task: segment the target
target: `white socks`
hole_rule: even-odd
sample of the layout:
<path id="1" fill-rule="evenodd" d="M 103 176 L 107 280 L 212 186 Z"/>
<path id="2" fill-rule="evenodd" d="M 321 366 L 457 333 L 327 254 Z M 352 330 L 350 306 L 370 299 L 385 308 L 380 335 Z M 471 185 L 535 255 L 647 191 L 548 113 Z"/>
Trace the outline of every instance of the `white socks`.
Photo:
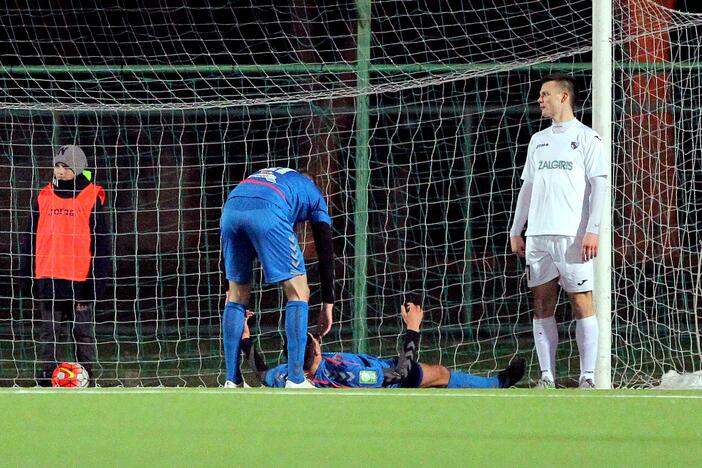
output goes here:
<path id="1" fill-rule="evenodd" d="M 542 377 L 555 381 L 556 350 L 559 340 L 555 315 L 545 319 L 533 319 L 533 335 Z M 594 380 L 594 374 L 597 356 L 598 338 L 598 328 L 596 315 L 576 321 L 576 340 L 579 352 L 580 366 L 580 378 L 588 378 Z"/>
<path id="2" fill-rule="evenodd" d="M 595 315 L 580 320 L 576 320 L 576 338 L 580 360 L 581 378 L 585 377 L 594 380 L 594 373 L 596 364 L 598 341 L 598 328 L 596 316 Z"/>
<path id="3" fill-rule="evenodd" d="M 554 316 L 544 319 L 533 319 L 533 335 L 541 372 L 542 378 L 547 378 L 555 382 L 555 367 L 556 349 L 559 341 L 556 321 Z"/>

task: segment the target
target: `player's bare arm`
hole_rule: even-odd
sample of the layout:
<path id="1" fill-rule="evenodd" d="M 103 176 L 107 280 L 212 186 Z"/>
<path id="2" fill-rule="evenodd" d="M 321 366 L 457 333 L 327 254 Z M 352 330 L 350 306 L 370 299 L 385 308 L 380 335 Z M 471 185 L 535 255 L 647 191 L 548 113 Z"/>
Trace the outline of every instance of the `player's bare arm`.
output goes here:
<path id="1" fill-rule="evenodd" d="M 245 339 L 250 338 L 250 329 L 248 325 L 248 322 L 249 318 L 253 316 L 253 311 L 247 309 L 246 312 L 243 330 L 242 335 L 242 340 Z"/>
<path id="2" fill-rule="evenodd" d="M 241 348 L 244 355 L 248 359 L 251 369 L 258 374 L 260 379 L 263 380 L 265 373 L 268 369 L 268 368 L 261 354 L 257 352 L 253 340 L 250 335 L 250 329 L 248 323 L 249 318 L 253 316 L 253 312 L 247 308 L 242 335 Z"/>
<path id="3" fill-rule="evenodd" d="M 317 326 L 317 336 L 322 337 L 326 335 L 331 329 L 333 322 L 333 303 L 323 303 L 318 317 Z"/>
<path id="4" fill-rule="evenodd" d="M 515 236 L 510 237 L 510 244 L 512 253 L 513 253 L 522 258 L 526 257 L 525 256 L 525 242 L 522 236 L 521 235 Z"/>

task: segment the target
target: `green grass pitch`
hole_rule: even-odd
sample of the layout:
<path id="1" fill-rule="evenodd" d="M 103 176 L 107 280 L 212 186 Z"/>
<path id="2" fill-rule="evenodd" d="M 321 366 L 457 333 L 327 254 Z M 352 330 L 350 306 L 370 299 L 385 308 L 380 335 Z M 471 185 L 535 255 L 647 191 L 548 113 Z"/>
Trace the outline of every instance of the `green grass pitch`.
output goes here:
<path id="1" fill-rule="evenodd" d="M 257 389 L 94 389 L 72 390 L 38 389 L 7 389 L 0 391 L 2 466 L 360 466 L 676 466 L 702 466 L 702 392 L 535 390 L 470 391 L 456 390 L 324 390 L 296 391 Z"/>

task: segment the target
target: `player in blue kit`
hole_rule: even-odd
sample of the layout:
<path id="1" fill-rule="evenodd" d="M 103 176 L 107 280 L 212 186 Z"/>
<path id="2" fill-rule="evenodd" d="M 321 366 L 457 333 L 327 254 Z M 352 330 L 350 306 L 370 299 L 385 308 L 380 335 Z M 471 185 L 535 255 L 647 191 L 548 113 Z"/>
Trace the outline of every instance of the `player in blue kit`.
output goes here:
<path id="1" fill-rule="evenodd" d="M 225 387 L 236 387 L 243 384 L 238 368 L 241 339 L 246 319 L 246 308 L 250 299 L 250 287 L 254 257 L 260 259 L 266 283 L 282 283 L 287 300 L 285 311 L 285 328 L 289 360 L 284 385 L 289 388 L 312 388 L 312 384 L 304 378 L 303 363 L 307 337 L 308 302 L 310 294 L 303 255 L 294 229 L 298 222 L 310 221 L 319 260 L 322 306 L 318 321 L 318 335 L 324 336 L 331 329 L 334 298 L 334 262 L 331 221 L 323 195 L 311 179 L 299 172 L 289 168 L 274 167 L 260 170 L 239 183 L 230 193 L 224 206 L 221 221 L 222 248 L 229 287 L 222 323 L 226 372 Z"/>
<path id="2" fill-rule="evenodd" d="M 403 353 L 397 357 L 387 359 L 365 354 L 339 353 L 322 353 L 319 342 L 311 335 L 308 336 L 304 367 L 307 378 L 318 388 L 428 388 L 432 387 L 455 388 L 507 388 L 516 384 L 525 373 L 525 360 L 520 358 L 513 360 L 509 366 L 494 377 L 482 377 L 459 371 L 450 370 L 442 365 L 428 364 L 417 362 L 417 352 L 419 341 L 419 330 L 423 315 L 422 307 L 409 303 L 401 308 L 401 312 L 407 328 Z M 252 369 L 258 372 L 264 385 L 270 387 L 284 388 L 288 371 L 287 363 L 268 369 L 253 345 L 247 325 L 245 325 L 242 348 L 249 359 Z"/>

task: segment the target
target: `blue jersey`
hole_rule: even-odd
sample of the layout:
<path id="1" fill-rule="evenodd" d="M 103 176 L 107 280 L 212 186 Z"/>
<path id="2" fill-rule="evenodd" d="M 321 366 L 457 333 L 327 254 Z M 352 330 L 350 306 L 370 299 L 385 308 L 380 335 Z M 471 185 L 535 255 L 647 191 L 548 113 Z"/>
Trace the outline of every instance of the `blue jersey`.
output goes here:
<path id="1" fill-rule="evenodd" d="M 290 168 L 268 168 L 255 173 L 240 183 L 229 195 L 222 212 L 221 227 L 222 249 L 227 280 L 245 284 L 251 282 L 253 261 L 256 256 L 260 260 L 267 283 L 278 283 L 306 273 L 304 258 L 294 228 L 295 224 L 302 221 L 321 222 L 331 225 L 324 196 L 309 178 Z"/>
<path id="2" fill-rule="evenodd" d="M 384 385 L 383 380 L 383 369 L 395 367 L 397 358 L 383 359 L 372 355 L 345 353 L 322 353 L 322 360 L 312 380 L 313 384 L 319 388 L 365 388 L 398 387 L 398 384 Z M 286 362 L 266 372 L 264 384 L 269 387 L 284 388 L 287 376 L 288 367 Z"/>
<path id="3" fill-rule="evenodd" d="M 243 197 L 263 199 L 274 204 L 283 210 L 289 221 L 293 225 L 303 221 L 331 223 L 326 203 L 322 194 L 315 184 L 307 177 L 290 168 L 273 167 L 261 170 L 249 176 L 230 192 L 228 199 L 236 197 Z"/>

